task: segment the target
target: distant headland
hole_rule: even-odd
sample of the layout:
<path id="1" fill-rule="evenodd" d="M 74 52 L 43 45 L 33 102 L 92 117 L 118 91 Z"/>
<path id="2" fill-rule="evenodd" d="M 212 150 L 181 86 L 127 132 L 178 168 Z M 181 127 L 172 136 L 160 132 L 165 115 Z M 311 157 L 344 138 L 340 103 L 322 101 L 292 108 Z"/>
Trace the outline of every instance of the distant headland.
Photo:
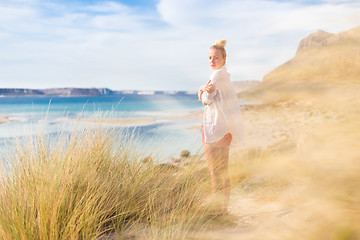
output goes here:
<path id="1" fill-rule="evenodd" d="M 39 89 L 13 88 L 0 88 L 0 96 L 5 97 L 43 97 L 48 96 L 71 97 L 91 96 L 114 95 L 123 95 L 127 94 L 142 95 L 156 95 L 160 94 L 169 95 L 173 95 L 177 94 L 186 95 L 197 94 L 193 91 L 151 91 L 129 90 L 116 91 L 106 88 L 61 88 Z"/>
<path id="2" fill-rule="evenodd" d="M 60 88 L 38 89 L 14 88 L 0 88 L 0 97 L 44 97 L 48 96 L 69 97 L 95 96 L 110 95 L 194 95 L 198 93 L 195 91 L 158 91 L 126 90 L 113 90 L 106 88 Z M 234 84 L 236 91 L 243 91 L 259 83 L 259 81 L 235 81 Z"/>

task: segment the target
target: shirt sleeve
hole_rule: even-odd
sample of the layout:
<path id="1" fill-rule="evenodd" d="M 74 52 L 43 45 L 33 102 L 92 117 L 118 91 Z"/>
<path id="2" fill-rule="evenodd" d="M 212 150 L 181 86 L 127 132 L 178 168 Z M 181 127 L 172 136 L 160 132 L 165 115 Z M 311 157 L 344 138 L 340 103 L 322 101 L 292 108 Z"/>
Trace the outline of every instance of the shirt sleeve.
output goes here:
<path id="1" fill-rule="evenodd" d="M 210 105 L 212 103 L 215 96 L 217 92 L 216 88 L 215 91 L 211 93 L 206 92 L 206 91 L 202 93 L 202 102 L 207 105 Z"/>

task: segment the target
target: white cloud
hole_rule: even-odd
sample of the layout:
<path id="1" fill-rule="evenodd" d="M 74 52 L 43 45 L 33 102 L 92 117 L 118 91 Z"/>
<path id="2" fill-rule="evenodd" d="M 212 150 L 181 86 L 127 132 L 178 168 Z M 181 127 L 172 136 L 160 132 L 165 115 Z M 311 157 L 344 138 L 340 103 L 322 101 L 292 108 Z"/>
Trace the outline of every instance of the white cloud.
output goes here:
<path id="1" fill-rule="evenodd" d="M 245 0 L 241 1 L 229 0 L 219 1 L 197 0 L 160 0 L 154 9 L 133 8 L 119 3 L 108 1 L 84 6 L 74 5 L 65 5 L 60 2 L 40 1 L 13 1 L 0 3 L 0 87 L 64 87 L 68 86 L 81 87 L 109 87 L 113 89 L 179 89 L 194 90 L 207 79 L 209 71 L 206 54 L 209 46 L 217 39 L 228 39 L 228 64 L 234 80 L 261 79 L 263 75 L 292 57 L 301 38 L 320 28 L 335 33 L 357 26 L 360 22 L 360 5 L 353 1 L 328 1 L 310 5 L 300 1 L 282 2 L 259 0 Z"/>

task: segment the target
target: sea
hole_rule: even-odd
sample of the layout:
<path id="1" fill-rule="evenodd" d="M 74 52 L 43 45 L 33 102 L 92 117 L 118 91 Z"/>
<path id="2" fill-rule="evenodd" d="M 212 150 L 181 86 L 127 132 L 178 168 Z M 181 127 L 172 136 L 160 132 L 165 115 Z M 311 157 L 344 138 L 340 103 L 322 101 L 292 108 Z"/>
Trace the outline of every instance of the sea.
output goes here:
<path id="1" fill-rule="evenodd" d="M 0 97 L 0 116 L 8 116 L 12 121 L 0 124 L 0 153 L 3 159 L 13 148 L 14 142 L 41 134 L 55 136 L 61 134 L 70 134 L 75 131 L 94 126 L 85 121 L 71 121 L 82 119 L 105 119 L 132 118 L 158 119 L 157 121 L 138 125 L 134 124 L 125 126 L 117 124 L 102 123 L 101 125 L 115 130 L 121 133 L 127 132 L 135 136 L 143 155 L 156 155 L 159 161 L 167 161 L 173 158 L 178 158 L 182 150 L 187 150 L 194 154 L 201 153 L 201 132 L 197 126 L 201 126 L 201 119 L 182 117 L 190 114 L 194 114 L 202 110 L 203 106 L 197 99 L 196 94 L 185 93 L 157 94 L 125 94 L 77 97 Z"/>
<path id="2" fill-rule="evenodd" d="M 112 123 L 102 123 L 101 128 L 105 127 L 119 132 L 119 138 L 124 133 L 134 136 L 143 156 L 151 155 L 156 157 L 158 161 L 166 162 L 174 158 L 178 158 L 183 150 L 188 150 L 192 154 L 202 154 L 201 131 L 201 118 L 183 117 L 198 113 L 204 109 L 195 93 L 181 92 L 159 93 L 137 93 L 109 95 L 73 97 L 51 97 L 47 96 L 41 97 L 0 97 L 0 116 L 8 116 L 11 121 L 0 124 L 0 159 L 6 159 L 10 152 L 14 150 L 15 141 L 22 141 L 38 135 L 50 136 L 54 139 L 59 135 L 69 135 L 76 131 L 91 127 L 98 127 L 88 121 L 72 121 L 84 119 L 122 119 L 126 118 L 156 119 L 158 120 L 138 125 L 134 123 L 126 126 Z M 244 101 L 239 104 L 249 104 Z"/>

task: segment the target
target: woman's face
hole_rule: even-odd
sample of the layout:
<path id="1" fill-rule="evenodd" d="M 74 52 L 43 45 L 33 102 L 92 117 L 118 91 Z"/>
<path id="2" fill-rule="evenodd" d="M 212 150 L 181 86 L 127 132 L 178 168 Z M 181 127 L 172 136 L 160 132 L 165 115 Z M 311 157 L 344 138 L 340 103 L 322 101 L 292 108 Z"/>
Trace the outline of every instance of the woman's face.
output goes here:
<path id="1" fill-rule="evenodd" d="M 213 48 L 211 48 L 208 53 L 209 57 L 209 62 L 210 66 L 213 70 L 217 70 L 224 66 L 226 60 L 222 55 L 221 50 Z"/>

